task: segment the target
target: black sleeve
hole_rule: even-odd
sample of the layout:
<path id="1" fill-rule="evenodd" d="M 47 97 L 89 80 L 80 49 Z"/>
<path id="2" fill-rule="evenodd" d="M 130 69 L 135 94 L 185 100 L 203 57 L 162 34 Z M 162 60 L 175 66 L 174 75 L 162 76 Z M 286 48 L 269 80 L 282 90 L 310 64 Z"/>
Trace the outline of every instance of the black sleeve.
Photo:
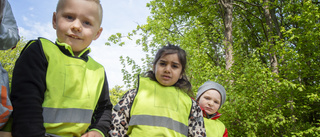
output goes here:
<path id="1" fill-rule="evenodd" d="M 98 103 L 94 112 L 91 124 L 89 127 L 89 129 L 97 129 L 101 131 L 106 137 L 108 133 L 109 132 L 112 118 L 111 115 L 112 109 L 113 107 L 111 101 L 110 101 L 108 84 L 106 75 L 105 74 L 105 79 L 103 87 Z"/>
<path id="2" fill-rule="evenodd" d="M 43 101 L 44 97 L 44 93 L 46 88 L 45 80 L 48 63 L 41 47 L 40 42 L 36 41 L 26 48 L 21 52 L 20 56 L 16 62 L 13 72 L 11 91 L 10 97 L 12 102 L 13 107 L 13 111 L 12 115 L 13 119 L 12 128 L 12 136 L 17 137 L 41 137 L 45 136 L 45 129 L 43 125 L 42 106 Z"/>

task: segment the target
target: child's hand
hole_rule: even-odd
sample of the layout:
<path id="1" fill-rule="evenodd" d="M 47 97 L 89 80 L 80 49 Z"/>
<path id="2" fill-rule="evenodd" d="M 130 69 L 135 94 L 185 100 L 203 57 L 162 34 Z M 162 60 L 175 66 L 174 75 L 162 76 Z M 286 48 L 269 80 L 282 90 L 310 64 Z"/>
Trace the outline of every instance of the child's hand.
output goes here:
<path id="1" fill-rule="evenodd" d="M 90 131 L 86 133 L 81 136 L 82 137 L 103 137 L 99 132 L 95 131 Z"/>

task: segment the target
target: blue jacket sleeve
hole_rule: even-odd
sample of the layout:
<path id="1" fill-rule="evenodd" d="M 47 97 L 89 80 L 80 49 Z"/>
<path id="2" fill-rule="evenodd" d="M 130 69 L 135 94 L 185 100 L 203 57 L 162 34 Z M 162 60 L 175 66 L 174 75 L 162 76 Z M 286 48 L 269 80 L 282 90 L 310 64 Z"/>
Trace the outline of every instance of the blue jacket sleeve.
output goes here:
<path id="1" fill-rule="evenodd" d="M 2 17 L 0 14 L 0 50 L 4 50 L 9 49 L 16 46 L 17 42 L 19 41 L 20 37 L 18 33 L 18 28 L 10 5 L 8 1 L 6 0 L 1 0 L 5 2 L 0 4 L 2 4 L 0 7 L 4 8 L 2 9 L 0 9 L 2 14 Z"/>

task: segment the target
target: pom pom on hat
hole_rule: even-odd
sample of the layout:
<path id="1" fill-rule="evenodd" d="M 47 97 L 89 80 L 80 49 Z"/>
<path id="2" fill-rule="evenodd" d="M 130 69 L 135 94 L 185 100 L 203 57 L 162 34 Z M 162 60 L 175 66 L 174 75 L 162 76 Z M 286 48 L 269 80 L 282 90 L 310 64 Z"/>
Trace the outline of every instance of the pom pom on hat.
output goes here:
<path id="1" fill-rule="evenodd" d="M 216 90 L 220 93 L 221 97 L 221 103 L 219 109 L 221 108 L 221 107 L 224 103 L 226 99 L 226 91 L 224 87 L 218 83 L 211 81 L 206 81 L 203 85 L 199 87 L 196 98 L 196 101 L 198 101 L 201 95 L 206 91 L 210 89 L 214 89 Z"/>

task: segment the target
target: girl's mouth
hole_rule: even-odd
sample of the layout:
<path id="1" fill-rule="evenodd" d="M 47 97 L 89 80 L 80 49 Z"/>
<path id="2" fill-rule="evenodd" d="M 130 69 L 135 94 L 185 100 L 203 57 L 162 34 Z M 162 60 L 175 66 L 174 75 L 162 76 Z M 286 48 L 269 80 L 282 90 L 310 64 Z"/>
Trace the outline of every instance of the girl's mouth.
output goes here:
<path id="1" fill-rule="evenodd" d="M 209 107 L 204 108 L 209 111 L 212 111 L 213 109 Z"/>
<path id="2" fill-rule="evenodd" d="M 170 79 L 172 77 L 164 75 L 162 77 L 165 79 Z"/>

